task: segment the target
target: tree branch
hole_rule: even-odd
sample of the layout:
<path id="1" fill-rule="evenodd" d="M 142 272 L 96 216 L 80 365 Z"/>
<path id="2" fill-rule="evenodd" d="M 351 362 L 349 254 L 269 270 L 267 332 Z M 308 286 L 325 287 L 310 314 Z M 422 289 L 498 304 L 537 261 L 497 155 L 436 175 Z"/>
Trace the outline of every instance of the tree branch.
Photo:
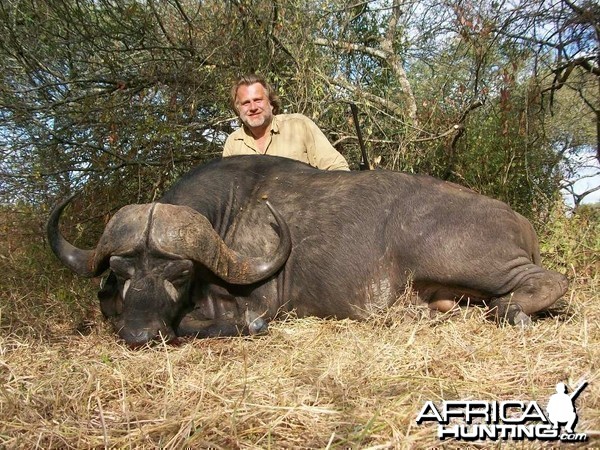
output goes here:
<path id="1" fill-rule="evenodd" d="M 394 39 L 399 19 L 402 13 L 399 0 L 394 0 L 387 26 L 385 33 L 381 38 L 379 42 L 380 48 L 376 48 L 364 45 L 341 41 L 318 38 L 313 39 L 313 43 L 317 45 L 337 49 L 348 52 L 359 52 L 377 58 L 385 65 L 390 68 L 395 75 L 403 93 L 403 98 L 405 105 L 401 108 L 395 103 L 367 93 L 363 91 L 362 95 L 366 98 L 370 97 L 372 101 L 376 102 L 399 116 L 407 116 L 414 128 L 418 128 L 417 107 L 413 92 L 405 70 L 402 66 L 402 61 L 396 53 L 394 49 Z"/>

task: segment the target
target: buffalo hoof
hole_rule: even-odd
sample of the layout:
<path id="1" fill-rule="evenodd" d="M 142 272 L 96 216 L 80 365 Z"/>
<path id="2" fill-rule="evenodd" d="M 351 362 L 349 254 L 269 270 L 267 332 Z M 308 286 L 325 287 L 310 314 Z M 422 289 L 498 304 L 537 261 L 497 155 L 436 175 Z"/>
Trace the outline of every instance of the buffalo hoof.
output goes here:
<path id="1" fill-rule="evenodd" d="M 532 321 L 530 317 L 522 311 L 519 311 L 518 313 L 513 316 L 509 323 L 512 325 L 522 329 L 528 328 L 532 325 Z"/>
<path id="2" fill-rule="evenodd" d="M 531 318 L 525 313 L 520 305 L 516 303 L 509 303 L 504 299 L 495 299 L 490 304 L 490 311 L 495 317 L 497 321 L 501 324 L 505 323 L 522 329 L 527 328 L 532 324 Z"/>
<path id="3" fill-rule="evenodd" d="M 124 333 L 120 331 L 119 335 L 124 341 L 127 346 L 133 350 L 142 348 L 148 345 L 154 345 L 163 342 L 171 344 L 175 344 L 177 338 L 172 333 L 154 332 L 146 330 Z"/>
<path id="4" fill-rule="evenodd" d="M 234 321 L 218 319 L 205 319 L 201 320 L 193 317 L 190 313 L 181 320 L 176 331 L 178 336 L 190 336 L 198 338 L 231 337 L 250 334 L 245 330 L 245 326 Z"/>
<path id="5" fill-rule="evenodd" d="M 268 324 L 262 317 L 258 317 L 248 324 L 249 335 L 263 335 L 268 333 Z"/>

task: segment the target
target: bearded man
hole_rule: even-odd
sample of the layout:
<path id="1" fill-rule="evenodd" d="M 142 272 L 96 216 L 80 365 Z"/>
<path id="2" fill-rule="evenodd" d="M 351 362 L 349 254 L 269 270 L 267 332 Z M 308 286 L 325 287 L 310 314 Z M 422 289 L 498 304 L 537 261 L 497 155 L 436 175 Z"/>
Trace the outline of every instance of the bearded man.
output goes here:
<path id="1" fill-rule="evenodd" d="M 284 157 L 301 161 L 323 170 L 349 170 L 348 163 L 340 153 L 333 147 L 324 134 L 312 120 L 301 114 L 280 114 L 281 105 L 276 92 L 262 76 L 253 74 L 240 77 L 233 85 L 230 94 L 231 105 L 242 123 L 242 127 L 235 131 L 227 138 L 223 152 L 223 157 L 238 155 L 268 155 Z"/>

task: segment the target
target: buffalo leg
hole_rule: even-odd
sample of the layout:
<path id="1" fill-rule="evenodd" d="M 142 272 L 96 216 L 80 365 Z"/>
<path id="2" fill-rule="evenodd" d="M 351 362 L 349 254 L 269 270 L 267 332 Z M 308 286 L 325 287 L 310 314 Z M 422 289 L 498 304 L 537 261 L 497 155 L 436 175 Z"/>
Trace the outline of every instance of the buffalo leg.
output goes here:
<path id="1" fill-rule="evenodd" d="M 192 311 L 183 317 L 177 327 L 176 332 L 177 336 L 192 336 L 200 338 L 213 337 L 228 337 L 243 336 L 265 334 L 268 332 L 268 323 L 261 317 L 256 314 L 246 312 L 244 320 L 226 319 L 221 318 L 217 319 L 207 319 L 201 315 L 199 316 Z"/>
<path id="2" fill-rule="evenodd" d="M 533 266 L 531 269 L 533 273 L 522 281 L 509 295 L 497 298 L 491 301 L 489 306 L 492 313 L 499 322 L 506 322 L 512 325 L 525 326 L 529 325 L 531 322 L 529 315 L 542 310 L 552 305 L 558 299 L 565 294 L 568 284 L 566 277 L 559 273 L 543 269 L 538 266 Z"/>
<path id="3" fill-rule="evenodd" d="M 221 319 L 204 320 L 193 317 L 191 314 L 184 316 L 177 327 L 176 332 L 177 336 L 191 336 L 199 338 L 218 337 L 232 337 L 249 335 L 250 333 L 247 325 L 243 323 L 231 320 Z"/>

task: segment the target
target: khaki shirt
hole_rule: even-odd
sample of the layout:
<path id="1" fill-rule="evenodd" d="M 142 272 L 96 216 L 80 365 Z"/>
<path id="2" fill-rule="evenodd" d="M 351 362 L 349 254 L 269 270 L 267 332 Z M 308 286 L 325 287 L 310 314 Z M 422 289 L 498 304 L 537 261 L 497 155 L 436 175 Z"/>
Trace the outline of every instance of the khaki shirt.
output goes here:
<path id="1" fill-rule="evenodd" d="M 273 117 L 270 133 L 267 143 L 265 154 L 275 156 L 285 157 L 301 161 L 323 170 L 349 170 L 349 166 L 344 158 L 330 143 L 324 134 L 311 119 L 301 114 L 280 114 Z M 245 126 L 235 131 L 227 138 L 223 152 L 223 157 L 238 155 L 264 154 L 258 150 L 253 135 L 245 130 Z"/>

